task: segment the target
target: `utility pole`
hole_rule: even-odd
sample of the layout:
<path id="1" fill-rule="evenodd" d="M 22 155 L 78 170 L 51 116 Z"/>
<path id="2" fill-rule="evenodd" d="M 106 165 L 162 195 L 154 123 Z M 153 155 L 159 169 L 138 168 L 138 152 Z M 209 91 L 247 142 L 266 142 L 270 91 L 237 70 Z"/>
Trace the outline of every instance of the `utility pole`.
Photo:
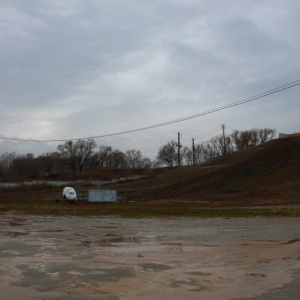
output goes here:
<path id="1" fill-rule="evenodd" d="M 192 155 L 193 165 L 195 165 L 195 149 L 194 138 L 192 138 Z"/>
<path id="2" fill-rule="evenodd" d="M 178 131 L 178 142 L 176 146 L 178 147 L 178 153 L 177 151 L 178 157 L 178 166 L 182 165 L 181 164 L 181 160 L 180 149 L 182 146 L 180 142 L 180 134 Z"/>
<path id="3" fill-rule="evenodd" d="M 109 161 L 110 165 L 110 170 L 112 167 L 112 148 L 110 145 L 109 149 L 110 155 L 109 153 L 110 159 Z"/>
<path id="4" fill-rule="evenodd" d="M 225 132 L 225 125 L 223 125 L 225 124 L 221 125 L 221 128 L 223 132 L 223 148 L 222 151 L 223 149 L 222 153 L 223 151 L 222 155 L 225 155 L 227 151 L 226 152 L 226 147 Z"/>

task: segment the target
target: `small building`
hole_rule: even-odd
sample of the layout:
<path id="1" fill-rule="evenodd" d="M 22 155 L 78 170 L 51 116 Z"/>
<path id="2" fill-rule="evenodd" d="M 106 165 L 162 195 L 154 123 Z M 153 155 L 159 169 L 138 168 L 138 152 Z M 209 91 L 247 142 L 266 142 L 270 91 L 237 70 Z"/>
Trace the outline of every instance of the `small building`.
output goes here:
<path id="1" fill-rule="evenodd" d="M 116 190 L 80 190 L 82 191 L 77 191 L 77 202 L 80 203 L 114 203 L 118 202 L 118 195 Z"/>
<path id="2" fill-rule="evenodd" d="M 287 134 L 283 133 L 279 133 L 279 139 L 283 138 L 296 136 L 300 136 L 300 133 Z"/>

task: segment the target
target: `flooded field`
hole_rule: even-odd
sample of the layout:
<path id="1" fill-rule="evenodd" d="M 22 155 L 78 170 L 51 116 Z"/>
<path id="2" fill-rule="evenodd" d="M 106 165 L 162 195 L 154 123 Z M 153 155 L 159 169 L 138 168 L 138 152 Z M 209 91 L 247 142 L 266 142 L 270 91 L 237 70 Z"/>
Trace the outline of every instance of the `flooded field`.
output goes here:
<path id="1" fill-rule="evenodd" d="M 137 219 L 21 216 L 8 214 L 0 216 L 0 288 L 3 299 L 42 300 L 117 300 L 126 299 L 157 300 L 212 299 L 257 299 L 261 300 L 274 299 L 299 299 L 300 273 L 300 218 L 202 219 Z"/>

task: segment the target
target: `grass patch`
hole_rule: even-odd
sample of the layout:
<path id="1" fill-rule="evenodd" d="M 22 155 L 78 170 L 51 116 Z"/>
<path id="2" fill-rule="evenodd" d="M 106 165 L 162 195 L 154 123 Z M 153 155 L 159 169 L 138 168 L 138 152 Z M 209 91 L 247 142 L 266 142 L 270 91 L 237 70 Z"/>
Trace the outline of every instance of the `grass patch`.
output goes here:
<path id="1" fill-rule="evenodd" d="M 260 216 L 269 217 L 300 217 L 300 207 L 284 208 L 280 207 L 276 208 L 227 208 L 221 207 L 209 208 L 205 208 L 198 205 L 187 205 L 183 203 L 170 204 L 132 203 L 80 204 L 56 203 L 53 201 L 8 201 L 0 206 L 0 213 L 12 211 L 18 214 L 61 216 L 101 217 L 110 216 L 115 216 L 127 218 L 146 218 L 157 217 L 162 218 L 177 217 L 190 218 L 188 217 L 211 218 L 216 218 L 220 217 L 225 218 L 252 217 Z"/>
<path id="2" fill-rule="evenodd" d="M 203 218 L 220 217 L 225 218 L 248 217 L 262 216 L 269 217 L 300 217 L 300 206 L 283 207 L 259 208 L 255 207 L 251 208 L 238 206 L 234 206 L 234 201 L 229 201 L 232 197 L 228 198 L 220 205 L 216 204 L 212 200 L 210 204 L 206 201 L 207 208 L 200 202 L 195 201 L 179 200 L 174 201 L 138 202 L 105 203 L 95 204 L 70 204 L 63 202 L 56 203 L 55 199 L 62 199 L 62 189 L 58 187 L 49 185 L 41 185 L 33 185 L 10 188 L 0 188 L 0 213 L 4 213 L 12 211 L 16 214 L 60 216 L 78 216 L 87 217 L 91 216 L 95 217 L 116 216 L 127 218 L 146 218 L 157 217 L 161 218 L 178 217 L 188 217 Z M 245 205 L 250 205 L 250 201 L 245 201 Z M 241 204 L 240 200 L 236 205 Z M 227 206 L 232 205 L 232 207 Z"/>
<path id="3" fill-rule="evenodd" d="M 0 193 L 20 193 L 24 192 L 24 193 L 28 192 L 37 191 L 45 191 L 52 190 L 50 191 L 57 190 L 58 188 L 58 187 L 54 185 L 45 183 L 29 184 L 22 183 L 16 186 L 1 186 L 0 189 Z"/>

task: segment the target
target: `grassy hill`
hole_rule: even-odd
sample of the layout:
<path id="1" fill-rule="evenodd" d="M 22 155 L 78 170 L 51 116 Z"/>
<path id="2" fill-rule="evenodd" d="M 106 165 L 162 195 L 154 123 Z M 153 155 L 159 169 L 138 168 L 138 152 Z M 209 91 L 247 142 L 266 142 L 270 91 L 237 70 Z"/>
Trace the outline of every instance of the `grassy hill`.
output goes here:
<path id="1" fill-rule="evenodd" d="M 300 137 L 289 137 L 289 138 L 274 140 L 257 147 L 223 156 L 203 165 L 145 170 L 138 170 L 138 175 L 148 175 L 142 179 L 121 182 L 100 187 L 104 189 L 116 189 L 120 195 L 126 197 L 126 202 L 113 205 L 82 205 L 76 206 L 68 205 L 64 206 L 55 204 L 55 199 L 62 198 L 62 187 L 43 185 L 28 185 L 12 188 L 0 188 L 0 212 L 11 210 L 29 213 L 50 214 L 91 214 L 104 215 L 111 214 L 130 215 L 135 214 L 139 216 L 145 214 L 149 216 L 160 215 L 182 215 L 183 212 L 192 216 L 207 213 L 207 209 L 203 213 L 202 208 L 227 207 L 222 210 L 213 210 L 212 214 L 228 215 L 228 207 L 255 206 L 269 205 L 300 204 Z M 125 176 L 137 175 L 126 170 L 117 170 L 118 174 L 111 170 L 107 170 L 101 174 L 88 174 L 84 179 L 115 178 L 120 175 Z M 73 185 L 76 190 L 97 188 L 94 186 L 87 186 L 82 183 L 78 182 Z M 293 207 L 289 214 L 295 214 Z M 59 174 L 56 179 L 61 179 Z M 242 214 L 239 209 L 238 215 Z M 299 216 L 300 211 L 296 210 Z"/>
<path id="2" fill-rule="evenodd" d="M 130 201 L 173 201 L 200 202 L 204 205 L 250 205 L 300 203 L 300 137 L 291 137 L 287 138 L 274 140 L 254 148 L 230 154 L 216 159 L 209 163 L 197 166 L 190 166 L 171 168 L 164 174 L 156 175 L 150 178 L 137 181 L 119 184 L 111 185 L 110 188 L 115 188 Z"/>
<path id="3" fill-rule="evenodd" d="M 190 166 L 145 170 L 138 170 L 138 175 L 147 175 L 146 178 L 102 186 L 102 189 L 116 189 L 121 196 L 126 196 L 126 201 L 113 204 L 82 204 L 72 205 L 54 201 L 58 198 L 62 199 L 62 187 L 47 185 L 24 185 L 12 188 L 0 188 L 0 213 L 10 212 L 26 215 L 31 214 L 65 216 L 104 216 L 141 217 L 225 217 L 276 216 L 293 217 L 300 216 L 300 192 L 300 137 L 290 137 L 285 139 L 275 140 L 260 146 L 221 157 L 209 163 L 197 166 Z M 116 178 L 117 175 L 128 176 L 137 175 L 126 170 L 106 170 L 100 174 L 89 174 L 83 179 Z M 88 186 L 78 181 L 73 185 L 76 190 L 96 188 L 94 186 Z M 61 179 L 59 174 L 56 179 Z"/>

